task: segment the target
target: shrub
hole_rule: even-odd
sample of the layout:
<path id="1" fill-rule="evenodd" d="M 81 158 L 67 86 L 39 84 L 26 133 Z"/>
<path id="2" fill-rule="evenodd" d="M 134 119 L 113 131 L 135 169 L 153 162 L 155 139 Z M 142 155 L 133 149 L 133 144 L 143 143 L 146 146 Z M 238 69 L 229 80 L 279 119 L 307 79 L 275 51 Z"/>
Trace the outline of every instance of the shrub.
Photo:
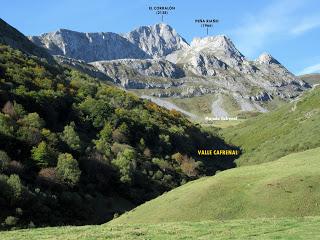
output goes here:
<path id="1" fill-rule="evenodd" d="M 153 178 L 156 180 L 161 180 L 163 177 L 163 173 L 162 172 L 158 170 L 154 175 Z"/>
<path id="2" fill-rule="evenodd" d="M 5 219 L 4 223 L 5 225 L 10 226 L 11 226 L 11 227 L 16 225 L 19 219 L 13 216 L 9 216 Z"/>
<path id="3" fill-rule="evenodd" d="M 81 173 L 80 168 L 79 170 L 78 162 L 74 159 L 72 155 L 68 153 L 63 153 L 65 154 L 60 154 L 58 158 L 58 163 L 56 168 L 56 172 L 59 179 L 65 183 L 71 186 L 72 186 L 76 185 L 79 181 Z"/>

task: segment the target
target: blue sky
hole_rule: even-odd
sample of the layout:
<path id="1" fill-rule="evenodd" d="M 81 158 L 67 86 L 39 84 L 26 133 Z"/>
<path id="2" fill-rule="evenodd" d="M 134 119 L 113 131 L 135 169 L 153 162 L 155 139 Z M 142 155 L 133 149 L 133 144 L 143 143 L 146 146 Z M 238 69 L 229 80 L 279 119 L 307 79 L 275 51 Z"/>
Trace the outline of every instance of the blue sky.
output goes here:
<path id="1" fill-rule="evenodd" d="M 320 33 L 320 0 L 261 0 L 257 1 L 249 0 L 170 0 L 53 0 L 34 0 L 30 1 L 14 0 L 1 0 L 1 17 L 26 35 L 35 35 L 63 28 L 79 31 L 92 32 L 127 32 L 141 25 L 151 25 L 161 21 L 161 17 L 148 10 L 148 6 L 171 5 L 176 7 L 175 11 L 164 17 L 164 22 L 169 24 L 190 43 L 193 37 L 201 37 L 206 36 L 206 31 L 193 22 L 196 18 L 215 18 L 220 20 L 214 28 L 209 30 L 209 35 L 225 34 L 231 38 L 238 49 L 249 59 L 254 59 L 264 52 L 268 52 L 287 67 L 291 71 L 296 74 L 315 72 L 320 72 L 320 51 L 319 47 Z"/>

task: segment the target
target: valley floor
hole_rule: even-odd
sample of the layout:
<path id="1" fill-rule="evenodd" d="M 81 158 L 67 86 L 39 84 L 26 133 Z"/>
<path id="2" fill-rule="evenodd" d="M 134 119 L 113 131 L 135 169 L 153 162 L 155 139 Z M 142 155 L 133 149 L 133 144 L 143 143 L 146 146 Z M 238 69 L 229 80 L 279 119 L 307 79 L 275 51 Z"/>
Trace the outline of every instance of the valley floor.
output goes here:
<path id="1" fill-rule="evenodd" d="M 129 224 L 113 225 L 107 224 L 98 226 L 66 227 L 42 228 L 27 230 L 20 230 L 4 232 L 0 232 L 1 239 L 4 240 L 45 240 L 93 240 L 116 239 L 208 239 L 212 240 L 217 239 L 265 239 L 301 239 L 305 240 L 312 239 L 317 239 L 320 235 L 320 217 L 306 217 L 304 218 L 285 218 L 263 219 L 241 220 L 215 221 L 189 222 L 181 222 L 158 224 Z"/>

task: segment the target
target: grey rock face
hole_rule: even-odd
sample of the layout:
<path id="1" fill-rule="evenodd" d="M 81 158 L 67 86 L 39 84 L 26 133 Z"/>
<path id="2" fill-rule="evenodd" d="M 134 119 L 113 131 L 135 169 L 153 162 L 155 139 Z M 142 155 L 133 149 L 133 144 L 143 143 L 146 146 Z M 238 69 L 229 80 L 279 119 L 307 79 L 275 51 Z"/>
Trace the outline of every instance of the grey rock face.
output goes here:
<path id="1" fill-rule="evenodd" d="M 43 35 L 29 37 L 29 39 L 39 46 L 47 48 L 52 55 L 62 55 L 71 58 L 79 59 L 88 62 L 102 60 L 107 60 L 127 58 L 145 59 L 151 57 L 138 47 L 130 42 L 125 38 L 115 33 L 105 32 L 107 33 L 84 33 L 72 31 L 64 29 L 61 29 L 55 32 L 42 34 Z"/>
<path id="2" fill-rule="evenodd" d="M 144 88 L 169 88 L 170 86 L 177 85 L 178 81 L 173 80 L 184 77 L 184 71 L 171 62 L 165 60 L 153 59 L 142 60 L 132 59 L 122 59 L 120 60 L 104 61 L 100 61 L 89 63 L 93 66 L 113 79 L 114 79 L 114 82 L 120 82 L 123 87 L 128 88 L 135 88 L 139 89 Z"/>
<path id="3" fill-rule="evenodd" d="M 168 61 L 164 60 L 149 59 L 145 60 L 127 59 L 120 59 L 122 60 L 103 61 L 93 62 L 90 64 L 102 70 L 110 76 L 121 78 L 122 77 L 126 77 L 126 74 L 130 74 L 129 73 L 129 68 L 133 74 L 134 73 L 142 75 L 159 77 L 172 78 L 180 78 L 184 76 L 184 72 L 178 67 L 174 64 Z M 126 68 L 128 71 L 123 71 L 123 75 L 117 76 L 117 74 L 121 74 L 121 70 L 125 70 Z"/>

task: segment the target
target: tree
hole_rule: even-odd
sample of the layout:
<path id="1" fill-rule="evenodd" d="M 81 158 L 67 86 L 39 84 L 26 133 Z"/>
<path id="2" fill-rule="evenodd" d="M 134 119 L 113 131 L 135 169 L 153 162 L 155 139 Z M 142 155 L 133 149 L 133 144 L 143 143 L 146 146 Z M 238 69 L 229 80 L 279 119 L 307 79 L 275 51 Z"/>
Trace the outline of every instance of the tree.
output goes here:
<path id="1" fill-rule="evenodd" d="M 31 149 L 32 158 L 35 162 L 37 166 L 41 168 L 45 168 L 53 164 L 51 151 L 52 150 L 48 147 L 46 142 L 43 141 L 39 143 L 40 144 L 36 147 L 33 147 L 32 151 Z"/>
<path id="2" fill-rule="evenodd" d="M 12 204 L 14 204 L 21 199 L 23 190 L 23 187 L 19 176 L 15 174 L 11 174 L 7 181 L 10 191 L 10 199 Z"/>
<path id="3" fill-rule="evenodd" d="M 112 161 L 112 162 L 118 169 L 120 173 L 120 181 L 124 183 L 132 183 L 132 176 L 134 169 L 135 171 L 136 163 L 136 152 L 132 149 L 126 149 L 122 152 L 118 153 L 117 158 Z"/>
<path id="4" fill-rule="evenodd" d="M 0 132 L 2 135 L 9 136 L 13 136 L 14 134 L 14 127 L 12 121 L 11 122 L 10 117 L 2 113 L 0 113 Z"/>
<path id="5" fill-rule="evenodd" d="M 164 151 L 169 152 L 171 150 L 171 146 L 170 137 L 169 135 L 161 134 L 160 133 L 159 138 L 161 145 L 164 149 Z"/>
<path id="6" fill-rule="evenodd" d="M 64 127 L 64 130 L 61 138 L 71 149 L 76 151 L 81 149 L 81 141 L 79 136 L 75 130 L 74 127 L 74 123 L 72 122 L 71 124 Z"/>
<path id="7" fill-rule="evenodd" d="M 173 154 L 171 158 L 177 162 L 178 164 L 182 164 L 184 156 L 183 158 L 183 156 L 180 152 L 176 152 L 178 153 Z"/>
<path id="8" fill-rule="evenodd" d="M 74 186 L 78 183 L 80 178 L 81 172 L 78 165 L 78 162 L 74 159 L 72 155 L 68 153 L 64 153 L 59 155 L 56 170 L 57 175 L 60 180 L 69 185 Z"/>
<path id="9" fill-rule="evenodd" d="M 99 135 L 100 139 L 102 139 L 108 142 L 109 141 L 111 140 L 112 134 L 112 129 L 113 131 L 112 127 L 110 123 L 106 122 L 102 130 L 100 131 Z"/>
<path id="10" fill-rule="evenodd" d="M 107 157 L 110 156 L 111 150 L 110 142 L 111 142 L 112 131 L 112 127 L 109 122 L 104 125 L 104 128 L 100 131 L 98 140 L 94 140 L 95 145 L 97 150 L 105 156 Z"/>
<path id="11" fill-rule="evenodd" d="M 8 168 L 6 167 L 10 164 L 8 163 L 12 160 L 10 158 L 5 151 L 0 150 L 0 172 L 4 171 L 4 170 Z"/>
<path id="12" fill-rule="evenodd" d="M 32 128 L 42 129 L 44 127 L 45 123 L 43 119 L 42 120 L 38 114 L 39 113 L 33 112 L 35 113 L 31 113 L 27 114 L 23 119 L 22 118 L 19 122 L 23 125 L 27 127 Z"/>
<path id="13" fill-rule="evenodd" d="M 128 127 L 126 123 L 122 123 L 118 128 L 113 131 L 112 136 L 113 140 L 117 142 L 123 143 L 127 143 L 128 141 L 129 131 Z"/>
<path id="14" fill-rule="evenodd" d="M 139 147 L 140 151 L 144 152 L 143 151 L 145 150 L 146 146 L 145 142 L 143 138 L 141 138 L 139 142 L 138 149 Z"/>
<path id="15" fill-rule="evenodd" d="M 15 112 L 13 103 L 9 101 L 8 100 L 2 109 L 2 112 L 11 117 L 14 118 L 16 117 L 16 112 Z"/>

